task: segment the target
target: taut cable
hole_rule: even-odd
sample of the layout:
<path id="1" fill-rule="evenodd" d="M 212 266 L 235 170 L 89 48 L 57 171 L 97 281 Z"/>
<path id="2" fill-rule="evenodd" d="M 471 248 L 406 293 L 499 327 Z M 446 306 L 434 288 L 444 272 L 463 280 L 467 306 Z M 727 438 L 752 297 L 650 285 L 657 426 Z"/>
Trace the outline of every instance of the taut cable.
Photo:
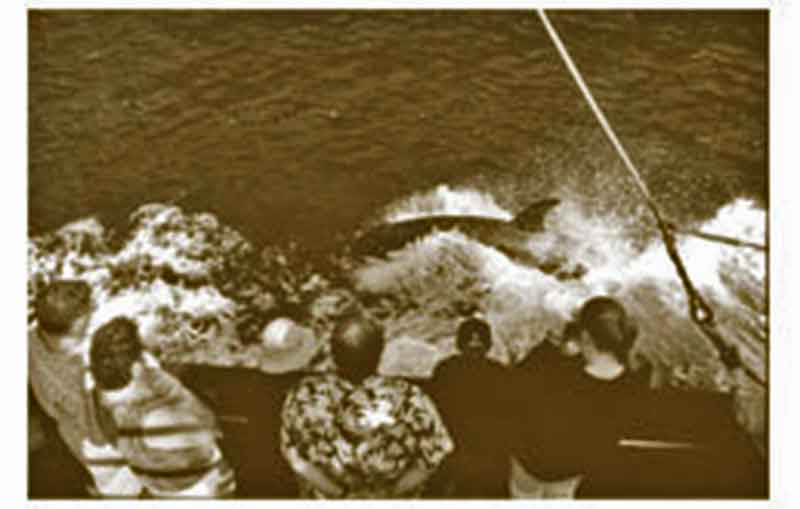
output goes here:
<path id="1" fill-rule="evenodd" d="M 543 9 L 538 9 L 537 12 L 561 57 L 598 121 L 643 195 L 648 206 L 654 216 L 668 255 L 673 264 L 687 296 L 691 318 L 716 348 L 723 363 L 728 369 L 740 368 L 759 385 L 766 384 L 750 367 L 743 363 L 736 347 L 725 342 L 716 328 L 713 311 L 693 284 L 677 249 L 675 238 L 676 227 L 665 221 L 648 188 L 624 147 L 614 132 L 572 59 L 557 32 Z M 702 237 L 701 232 L 689 231 L 691 233 Z M 718 241 L 724 237 L 716 236 Z M 712 237 L 706 234 L 705 238 Z"/>

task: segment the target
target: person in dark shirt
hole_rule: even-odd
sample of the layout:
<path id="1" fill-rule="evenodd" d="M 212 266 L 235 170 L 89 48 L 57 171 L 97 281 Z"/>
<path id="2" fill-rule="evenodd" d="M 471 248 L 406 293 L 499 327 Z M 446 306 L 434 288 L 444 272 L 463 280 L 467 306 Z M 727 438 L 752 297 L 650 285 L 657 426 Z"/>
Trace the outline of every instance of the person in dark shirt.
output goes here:
<path id="1" fill-rule="evenodd" d="M 546 391 L 546 384 L 555 382 L 560 378 L 581 369 L 582 363 L 579 341 L 581 332 L 580 325 L 577 320 L 568 322 L 560 336 L 552 331 L 548 331 L 543 340 L 534 348 L 530 351 L 526 357 L 514 365 L 514 372 L 518 380 L 515 385 L 522 402 L 531 396 L 532 390 L 540 388 Z M 541 383 L 545 383 L 545 387 L 540 387 Z"/>
<path id="2" fill-rule="evenodd" d="M 457 346 L 460 354 L 447 359 L 436 367 L 430 389 L 445 423 L 455 443 L 455 450 L 442 471 L 449 488 L 448 496 L 456 498 L 508 498 L 507 490 L 509 470 L 509 405 L 508 394 L 509 372 L 505 366 L 486 357 L 492 343 L 491 327 L 486 321 L 476 318 L 469 318 L 460 324 L 457 334 Z"/>
<path id="3" fill-rule="evenodd" d="M 637 328 L 620 303 L 608 297 L 595 297 L 581 307 L 577 320 L 566 329 L 567 341 L 559 348 L 547 342 L 523 363 L 524 379 L 529 385 L 529 396 L 519 404 L 520 419 L 514 452 L 515 474 L 512 489 L 518 497 L 572 497 L 582 482 L 598 478 L 614 465 L 614 459 L 632 383 L 627 368 L 627 358 L 637 335 Z M 562 354 L 569 349 L 571 341 L 577 346 L 581 356 L 572 359 Z"/>

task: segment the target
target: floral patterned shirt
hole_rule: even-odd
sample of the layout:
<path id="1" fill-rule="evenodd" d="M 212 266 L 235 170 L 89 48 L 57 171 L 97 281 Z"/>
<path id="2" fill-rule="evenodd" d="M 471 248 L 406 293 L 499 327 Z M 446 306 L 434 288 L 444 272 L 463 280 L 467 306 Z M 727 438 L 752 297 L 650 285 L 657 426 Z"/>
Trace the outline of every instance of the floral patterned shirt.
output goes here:
<path id="1" fill-rule="evenodd" d="M 453 443 L 432 401 L 417 387 L 401 379 L 373 376 L 358 384 L 354 384 L 334 374 L 307 376 L 288 395 L 282 411 L 281 450 L 287 458 L 289 449 L 295 449 L 302 459 L 320 468 L 347 490 L 346 496 L 364 498 L 387 496 L 394 481 L 410 468 L 415 467 L 434 470 L 453 449 Z M 312 495 L 320 495 L 311 489 Z"/>

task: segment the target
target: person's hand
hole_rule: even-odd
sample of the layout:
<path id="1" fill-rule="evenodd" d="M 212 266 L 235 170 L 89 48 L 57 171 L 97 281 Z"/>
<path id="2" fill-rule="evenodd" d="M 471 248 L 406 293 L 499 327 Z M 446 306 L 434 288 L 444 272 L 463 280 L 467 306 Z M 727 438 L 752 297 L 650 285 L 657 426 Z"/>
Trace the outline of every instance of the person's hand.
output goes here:
<path id="1" fill-rule="evenodd" d="M 544 341 L 548 342 L 553 345 L 558 346 L 562 343 L 562 337 L 552 330 L 547 330 L 544 337 Z"/>
<path id="2" fill-rule="evenodd" d="M 83 388 L 86 393 L 89 394 L 94 390 L 96 385 L 93 377 L 90 371 L 86 368 L 83 375 Z"/>
<path id="3" fill-rule="evenodd" d="M 141 359 L 144 367 L 151 368 L 159 368 L 161 367 L 160 363 L 156 357 L 150 352 L 144 351 L 141 356 Z"/>
<path id="4" fill-rule="evenodd" d="M 286 451 L 287 460 L 296 474 L 314 487 L 328 498 L 341 498 L 345 493 L 345 489 L 318 467 L 302 458 L 296 448 L 291 448 Z"/>
<path id="5" fill-rule="evenodd" d="M 725 345 L 719 349 L 720 359 L 725 366 L 730 369 L 735 369 L 741 367 L 742 364 L 738 349 L 732 345 Z"/>
<path id="6" fill-rule="evenodd" d="M 391 493 L 394 498 L 400 498 L 406 496 L 417 488 L 428 479 L 433 472 L 421 466 L 413 466 L 406 471 L 394 484 L 392 488 Z"/>

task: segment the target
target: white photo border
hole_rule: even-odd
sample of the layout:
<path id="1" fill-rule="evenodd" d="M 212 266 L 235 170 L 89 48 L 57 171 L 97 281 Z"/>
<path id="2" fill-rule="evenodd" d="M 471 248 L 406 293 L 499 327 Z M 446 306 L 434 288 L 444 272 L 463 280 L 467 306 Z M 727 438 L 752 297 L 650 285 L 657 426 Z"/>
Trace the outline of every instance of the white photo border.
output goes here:
<path id="1" fill-rule="evenodd" d="M 22 337 L 26 337 L 26 276 L 28 139 L 27 112 L 27 9 L 102 9 L 117 8 L 158 9 L 399 9 L 523 9 L 548 8 L 595 9 L 770 9 L 770 90 L 769 158 L 770 302 L 771 343 L 770 352 L 770 499 L 766 501 L 535 501 L 395 501 L 391 502 L 333 501 L 313 503 L 319 507 L 366 507 L 397 508 L 434 507 L 508 507 L 659 508 L 678 506 L 682 508 L 752 507 L 791 508 L 800 499 L 797 492 L 798 440 L 796 430 L 800 428 L 797 412 L 797 349 L 792 340 L 799 332 L 795 307 L 800 305 L 800 269 L 793 261 L 798 254 L 796 218 L 800 217 L 795 190 L 800 188 L 795 175 L 798 108 L 797 92 L 800 88 L 796 48 L 800 48 L 797 6 L 788 1 L 716 0 L 653 1 L 649 0 L 595 1 L 441 1 L 322 1 L 122 0 L 33 0 L 25 2 L 2 2 L 3 50 L 6 73 L 3 80 L 5 168 L 6 181 L 2 187 L 4 210 L 2 218 L 6 241 L 2 267 L 5 286 L 2 296 L 4 308 L 11 327 L 6 336 L 8 353 L 3 356 L 4 401 L 9 415 L 2 422 L 6 439 L 3 470 L 4 500 L 13 507 L 47 508 L 52 507 L 190 507 L 265 507 L 299 508 L 309 506 L 308 501 L 209 501 L 205 502 L 133 501 L 28 501 L 27 496 L 27 453 L 26 392 L 22 389 L 27 373 Z"/>

